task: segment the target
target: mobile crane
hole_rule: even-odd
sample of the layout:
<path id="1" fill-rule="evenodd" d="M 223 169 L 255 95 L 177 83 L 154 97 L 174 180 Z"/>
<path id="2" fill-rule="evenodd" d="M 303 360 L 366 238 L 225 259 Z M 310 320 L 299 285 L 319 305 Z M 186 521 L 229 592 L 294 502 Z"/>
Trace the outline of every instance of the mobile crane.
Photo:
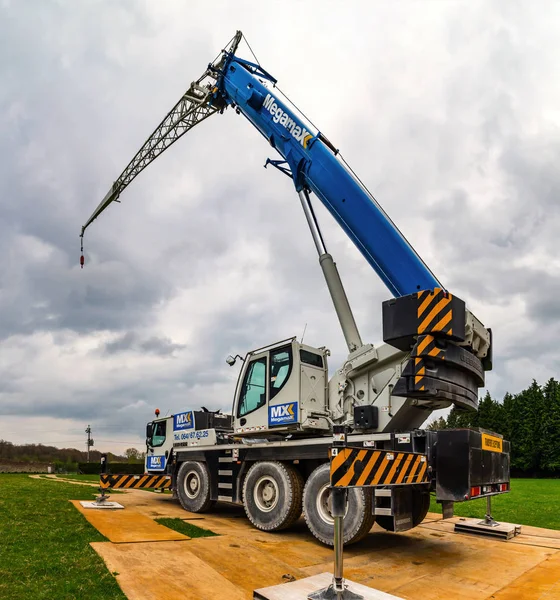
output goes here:
<path id="1" fill-rule="evenodd" d="M 218 411 L 190 410 L 147 423 L 146 473 L 172 475 L 174 491 L 186 511 L 205 512 L 218 500 L 242 504 L 251 523 L 261 530 L 276 531 L 290 526 L 303 513 L 309 529 L 322 543 L 333 544 L 333 520 L 330 512 L 329 449 L 334 424 L 346 424 L 350 429 L 349 440 L 363 447 L 425 454 L 428 483 L 398 486 L 414 475 L 411 466 L 395 465 L 393 486 L 370 487 L 374 475 L 362 474 L 348 493 L 348 510 L 344 520 L 344 543 L 355 542 L 367 534 L 375 520 L 388 531 L 403 531 L 420 524 L 427 512 L 431 490 L 444 507 L 444 515 L 452 514 L 452 503 L 509 491 L 509 443 L 495 433 L 478 430 L 427 431 L 419 429 L 433 410 L 454 406 L 476 411 L 485 371 L 492 368 L 492 333 L 466 308 L 465 303 L 444 288 L 342 158 L 338 150 L 276 87 L 277 80 L 256 62 L 236 55 L 243 34 L 239 32 L 185 93 L 142 146 L 81 229 L 83 267 L 83 232 L 119 196 L 138 174 L 187 131 L 214 114 L 232 108 L 257 128 L 282 158 L 265 162 L 293 180 L 319 256 L 319 260 L 350 354 L 329 380 L 327 348 L 305 345 L 293 337 L 246 353 L 237 383 L 231 416 Z M 335 263 L 326 248 L 311 202 L 311 193 L 318 197 L 395 297 L 382 304 L 384 344 L 376 347 L 362 341 Z M 233 366 L 238 356 L 226 359 Z"/>

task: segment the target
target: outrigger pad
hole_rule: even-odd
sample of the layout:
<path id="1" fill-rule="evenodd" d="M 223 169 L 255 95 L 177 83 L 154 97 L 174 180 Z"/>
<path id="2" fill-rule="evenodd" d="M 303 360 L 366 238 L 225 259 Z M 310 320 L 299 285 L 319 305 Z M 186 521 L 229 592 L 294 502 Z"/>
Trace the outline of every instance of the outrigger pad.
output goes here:
<path id="1" fill-rule="evenodd" d="M 85 508 L 98 509 L 124 509 L 124 506 L 117 502 L 109 501 L 99 503 L 95 501 L 80 501 L 81 506 Z"/>
<path id="2" fill-rule="evenodd" d="M 332 583 L 333 577 L 332 573 L 325 572 L 318 575 L 311 576 L 306 578 L 291 582 L 254 590 L 253 595 L 253 600 L 307 600 L 311 595 L 323 591 L 326 593 L 328 588 Z M 345 579 L 344 582 L 347 587 L 347 591 L 356 595 L 364 600 L 399 600 L 401 597 L 389 594 Z M 325 594 L 324 598 L 330 597 Z M 337 598 L 335 594 L 332 598 Z M 322 596 L 312 596 L 320 598 Z M 342 597 L 347 598 L 346 594 Z"/>
<path id="3" fill-rule="evenodd" d="M 521 533 L 521 525 L 506 523 L 499 523 L 494 526 L 489 526 L 484 524 L 478 519 L 471 518 L 473 519 L 462 519 L 455 524 L 454 531 L 457 533 L 463 533 L 485 537 L 491 537 L 506 540 L 511 539 Z"/>

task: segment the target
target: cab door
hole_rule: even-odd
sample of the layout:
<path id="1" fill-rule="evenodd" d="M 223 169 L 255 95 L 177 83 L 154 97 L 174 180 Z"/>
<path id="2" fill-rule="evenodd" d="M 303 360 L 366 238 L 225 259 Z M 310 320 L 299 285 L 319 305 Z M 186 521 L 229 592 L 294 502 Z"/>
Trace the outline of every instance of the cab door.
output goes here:
<path id="1" fill-rule="evenodd" d="M 235 414 L 235 434 L 252 435 L 258 432 L 275 431 L 292 429 L 299 425 L 299 369 L 294 368 L 294 357 L 293 344 L 290 342 L 259 353 L 250 355 L 241 375 L 241 384 L 239 388 Z"/>
<path id="2" fill-rule="evenodd" d="M 268 385 L 268 352 L 252 355 L 243 372 L 235 416 L 236 420 L 236 433 L 250 433 L 267 429 Z"/>
<path id="3" fill-rule="evenodd" d="M 147 426 L 147 449 L 145 461 L 145 471 L 152 473 L 164 473 L 173 447 L 173 417 L 168 417 L 164 419 L 154 421 Z"/>

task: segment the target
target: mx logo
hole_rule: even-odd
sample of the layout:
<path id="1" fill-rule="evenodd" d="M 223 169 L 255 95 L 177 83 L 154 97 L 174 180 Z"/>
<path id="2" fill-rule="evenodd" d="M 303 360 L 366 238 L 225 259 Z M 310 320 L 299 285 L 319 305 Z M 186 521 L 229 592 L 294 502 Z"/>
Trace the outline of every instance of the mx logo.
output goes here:
<path id="1" fill-rule="evenodd" d="M 147 465 L 147 470 L 164 470 L 165 466 L 165 456 L 156 456 L 150 455 L 152 456 L 148 456 Z"/>
<path id="2" fill-rule="evenodd" d="M 193 411 L 186 411 L 188 412 L 181 413 L 174 415 L 174 428 L 173 426 L 174 431 L 181 430 L 190 429 L 194 429 L 194 424 Z"/>
<path id="3" fill-rule="evenodd" d="M 271 406 L 269 406 L 269 426 L 283 425 L 297 422 L 298 418 L 298 404 L 294 402 Z"/>

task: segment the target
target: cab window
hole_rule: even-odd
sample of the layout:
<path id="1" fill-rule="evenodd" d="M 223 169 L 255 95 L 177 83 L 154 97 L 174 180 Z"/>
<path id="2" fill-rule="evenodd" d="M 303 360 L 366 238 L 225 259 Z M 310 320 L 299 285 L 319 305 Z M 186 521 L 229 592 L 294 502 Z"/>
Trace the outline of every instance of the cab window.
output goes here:
<path id="1" fill-rule="evenodd" d="M 310 352 L 306 350 L 300 349 L 300 358 L 301 362 L 319 368 L 323 368 L 323 360 L 322 356 Z"/>
<path id="2" fill-rule="evenodd" d="M 271 351 L 270 356 L 270 399 L 274 398 L 284 386 L 290 375 L 292 366 L 292 357 L 291 346 L 287 346 Z"/>
<path id="3" fill-rule="evenodd" d="M 152 444 L 151 442 L 152 447 L 156 447 L 161 446 L 165 443 L 166 437 L 166 427 L 167 421 L 159 421 L 154 423 L 152 438 Z"/>
<path id="4" fill-rule="evenodd" d="M 240 399 L 238 413 L 239 418 L 244 416 L 266 404 L 266 378 L 267 362 L 265 356 L 250 363 L 247 369 L 240 395 Z"/>

